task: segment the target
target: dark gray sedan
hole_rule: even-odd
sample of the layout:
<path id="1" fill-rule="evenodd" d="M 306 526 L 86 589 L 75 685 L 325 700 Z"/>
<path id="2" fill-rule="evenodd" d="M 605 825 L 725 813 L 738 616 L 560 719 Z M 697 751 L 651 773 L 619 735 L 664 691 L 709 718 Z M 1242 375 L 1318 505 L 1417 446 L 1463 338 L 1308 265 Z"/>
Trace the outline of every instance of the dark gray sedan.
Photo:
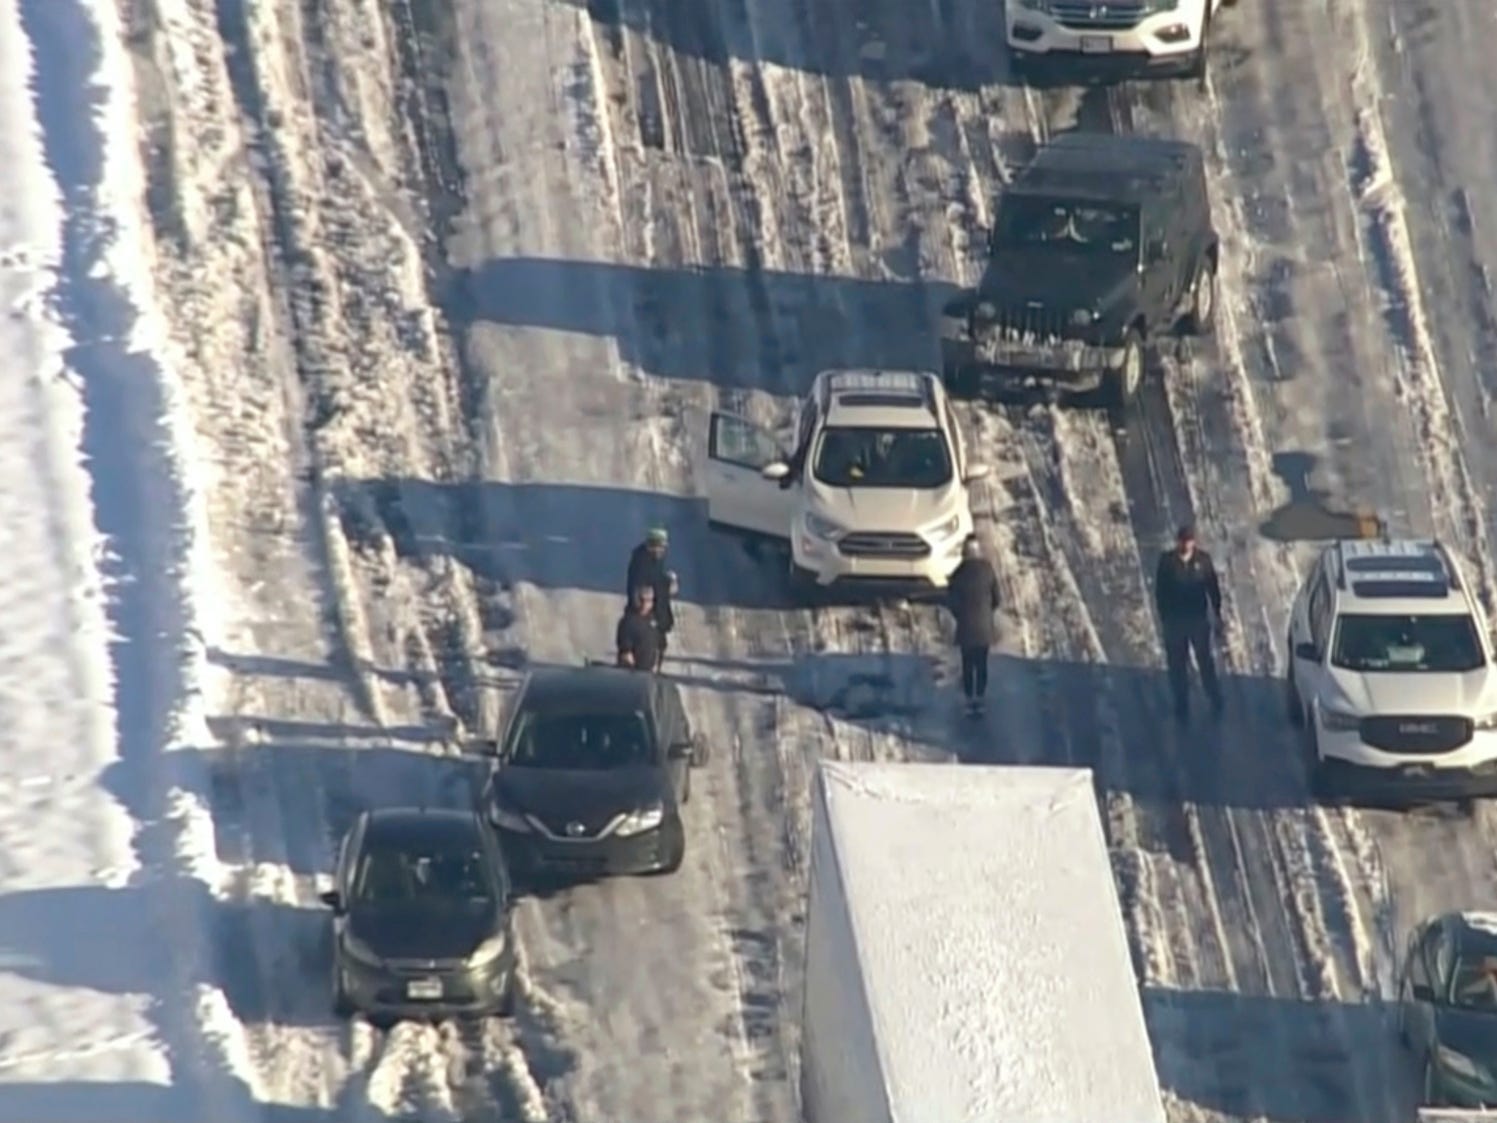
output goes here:
<path id="1" fill-rule="evenodd" d="M 361 1011 L 377 1023 L 388 1024 L 401 1019 L 436 1019 L 456 1015 L 509 1015 L 514 1001 L 516 953 L 511 909 L 513 896 L 506 866 L 495 835 L 482 818 L 473 812 L 397 807 L 362 813 L 343 840 L 332 890 L 321 897 L 333 912 L 334 947 L 332 988 L 335 1011 L 344 1018 Z"/>
<path id="2" fill-rule="evenodd" d="M 1399 1000 L 1400 1036 L 1419 1061 L 1424 1104 L 1432 1107 L 1497 1108 L 1497 913 L 1451 912 L 1432 917 L 1416 927 L 1409 937 L 1400 979 Z"/>

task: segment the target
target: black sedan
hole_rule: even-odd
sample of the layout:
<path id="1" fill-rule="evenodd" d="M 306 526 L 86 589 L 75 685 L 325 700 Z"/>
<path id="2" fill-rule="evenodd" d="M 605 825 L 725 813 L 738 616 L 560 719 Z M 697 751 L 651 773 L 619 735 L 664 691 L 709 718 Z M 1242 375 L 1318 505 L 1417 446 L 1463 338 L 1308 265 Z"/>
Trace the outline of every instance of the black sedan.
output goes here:
<path id="1" fill-rule="evenodd" d="M 687 842 L 680 808 L 690 797 L 692 767 L 706 762 L 706 746 L 691 733 L 676 684 L 658 675 L 599 666 L 534 670 L 521 686 L 501 736 L 492 748 L 497 758 L 482 800 L 486 814 L 498 830 L 518 876 L 577 880 L 612 875 L 675 872 L 683 861 Z"/>
<path id="2" fill-rule="evenodd" d="M 361 1012 L 384 1024 L 405 1018 L 434 1019 L 454 1015 L 509 1015 L 514 1002 L 516 953 L 511 910 L 513 898 L 506 867 L 495 833 L 471 811 L 395 808 L 362 813 L 341 843 L 333 889 L 321 898 L 334 912 L 333 1002 L 342 1018 Z"/>
<path id="3" fill-rule="evenodd" d="M 1426 920 L 1410 934 L 1400 980 L 1399 1009 L 1401 1039 L 1418 1057 L 1425 1105 L 1434 1107 L 1497 1108 L 1497 914 L 1450 912 Z"/>

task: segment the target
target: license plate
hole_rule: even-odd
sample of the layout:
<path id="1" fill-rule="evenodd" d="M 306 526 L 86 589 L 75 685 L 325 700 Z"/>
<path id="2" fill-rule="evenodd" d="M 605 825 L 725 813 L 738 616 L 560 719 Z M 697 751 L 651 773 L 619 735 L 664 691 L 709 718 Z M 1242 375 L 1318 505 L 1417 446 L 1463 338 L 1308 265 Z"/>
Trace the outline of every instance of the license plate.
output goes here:
<path id="1" fill-rule="evenodd" d="M 1082 36 L 1080 41 L 1082 53 L 1091 54 L 1102 54 L 1111 53 L 1113 48 L 1113 41 L 1111 37 L 1105 36 Z"/>
<path id="2" fill-rule="evenodd" d="M 441 979 L 433 978 L 427 979 L 416 979 L 408 981 L 406 990 L 409 998 L 416 1000 L 436 1000 L 442 998 L 443 990 Z"/>

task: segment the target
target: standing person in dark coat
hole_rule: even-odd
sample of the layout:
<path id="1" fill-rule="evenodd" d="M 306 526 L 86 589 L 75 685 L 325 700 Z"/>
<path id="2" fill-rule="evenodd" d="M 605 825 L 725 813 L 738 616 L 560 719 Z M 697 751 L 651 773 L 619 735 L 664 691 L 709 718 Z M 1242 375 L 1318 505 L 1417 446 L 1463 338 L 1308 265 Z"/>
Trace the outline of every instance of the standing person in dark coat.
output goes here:
<path id="1" fill-rule="evenodd" d="M 654 593 L 650 585 L 641 585 L 634 589 L 629 602 L 617 626 L 616 633 L 617 666 L 651 672 L 658 671 L 663 653 L 663 640 L 658 630 L 655 613 Z"/>
<path id="2" fill-rule="evenodd" d="M 1212 648 L 1213 624 L 1218 635 L 1223 630 L 1221 586 L 1210 555 L 1197 547 L 1194 529 L 1188 526 L 1180 528 L 1175 547 L 1161 555 L 1156 573 L 1155 596 L 1161 627 L 1175 716 L 1180 723 L 1189 719 L 1189 664 L 1192 653 L 1205 691 L 1215 713 L 1220 714 L 1224 705 Z"/>
<path id="3" fill-rule="evenodd" d="M 1000 603 L 997 575 L 991 563 L 982 555 L 978 539 L 973 534 L 963 543 L 963 559 L 949 579 L 947 594 L 947 604 L 955 620 L 957 645 L 960 651 L 962 667 L 962 686 L 968 713 L 975 716 L 983 712 L 987 687 L 989 654 L 997 635 L 993 616 Z"/>
<path id="4" fill-rule="evenodd" d="M 669 634 L 674 626 L 672 599 L 679 589 L 676 574 L 666 567 L 665 557 L 668 546 L 668 532 L 663 528 L 656 527 L 649 530 L 644 541 L 633 550 L 629 561 L 625 594 L 633 596 L 633 591 L 647 585 L 653 592 L 653 612 L 659 635 L 660 659 L 664 658 Z"/>

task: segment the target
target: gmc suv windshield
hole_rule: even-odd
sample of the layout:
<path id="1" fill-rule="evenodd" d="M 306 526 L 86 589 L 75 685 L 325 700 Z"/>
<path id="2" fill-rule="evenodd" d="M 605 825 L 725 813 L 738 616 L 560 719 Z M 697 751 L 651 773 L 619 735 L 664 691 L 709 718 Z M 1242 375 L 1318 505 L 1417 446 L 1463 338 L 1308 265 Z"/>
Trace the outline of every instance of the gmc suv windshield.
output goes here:
<path id="1" fill-rule="evenodd" d="M 842 488 L 899 488 L 932 489 L 949 484 L 953 473 L 945 437 L 939 429 L 898 429 L 886 430 L 842 427 L 824 429 L 817 451 L 813 468 L 814 478 L 825 485 Z"/>
<path id="2" fill-rule="evenodd" d="M 1359 672 L 1402 672 L 1461 673 L 1484 667 L 1485 659 L 1474 623 L 1468 615 L 1407 616 L 1403 615 L 1365 615 L 1347 614 L 1338 619 L 1332 661 L 1334 667 Z"/>
<path id="3" fill-rule="evenodd" d="M 545 713 L 531 711 L 520 715 L 509 744 L 508 763 L 518 766 L 543 769 L 601 771 L 650 764 L 652 759 L 649 731 L 643 715 L 630 713 L 606 714 Z"/>
<path id="4" fill-rule="evenodd" d="M 1111 255 L 1136 255 L 1140 217 L 1137 208 L 1084 200 L 1052 199 L 1012 195 L 1002 203 L 993 240 L 996 246 L 1012 248 L 1046 247 L 1064 251 Z"/>

